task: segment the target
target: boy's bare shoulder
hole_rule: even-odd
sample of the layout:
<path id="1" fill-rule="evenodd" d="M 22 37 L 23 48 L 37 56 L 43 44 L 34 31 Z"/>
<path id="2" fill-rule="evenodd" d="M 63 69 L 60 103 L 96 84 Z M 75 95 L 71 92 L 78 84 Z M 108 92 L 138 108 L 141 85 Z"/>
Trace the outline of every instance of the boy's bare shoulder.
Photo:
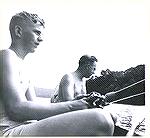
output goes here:
<path id="1" fill-rule="evenodd" d="M 15 53 L 11 50 L 10 49 L 6 49 L 4 50 L 0 50 L 0 59 L 3 63 L 8 62 L 6 63 L 11 62 L 12 62 L 12 63 L 17 61 L 18 58 L 17 57 Z M 18 60 L 18 61 L 19 61 L 20 60 Z"/>
<path id="2" fill-rule="evenodd" d="M 13 55 L 13 52 L 8 49 L 4 49 L 6 50 L 0 50 L 0 54 L 1 60 L 4 60 L 2 61 L 7 60 L 8 60 L 12 59 Z"/>

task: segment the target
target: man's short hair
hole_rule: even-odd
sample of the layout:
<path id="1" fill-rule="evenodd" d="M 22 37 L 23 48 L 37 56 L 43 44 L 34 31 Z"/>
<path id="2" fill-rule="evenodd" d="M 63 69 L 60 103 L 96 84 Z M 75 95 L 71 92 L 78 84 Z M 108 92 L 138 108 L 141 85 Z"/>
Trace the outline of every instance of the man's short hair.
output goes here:
<path id="1" fill-rule="evenodd" d="M 79 66 L 82 66 L 87 64 L 91 64 L 95 62 L 98 62 L 97 58 L 94 56 L 84 55 L 80 58 L 79 62 Z"/>
<path id="2" fill-rule="evenodd" d="M 13 36 L 13 30 L 16 24 L 17 25 L 22 25 L 26 23 L 30 23 L 34 25 L 38 24 L 44 27 L 45 27 L 45 23 L 43 19 L 42 19 L 36 14 L 29 13 L 25 11 L 18 13 L 12 17 L 10 23 L 9 28 L 12 38 Z"/>

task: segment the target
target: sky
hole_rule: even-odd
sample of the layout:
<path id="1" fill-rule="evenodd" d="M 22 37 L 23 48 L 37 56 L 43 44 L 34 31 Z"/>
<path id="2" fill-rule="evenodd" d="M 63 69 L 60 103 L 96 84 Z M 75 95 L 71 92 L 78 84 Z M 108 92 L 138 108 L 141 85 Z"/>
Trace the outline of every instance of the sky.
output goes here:
<path id="1" fill-rule="evenodd" d="M 38 87 L 51 88 L 55 88 L 64 74 L 76 70 L 78 66 L 78 60 L 82 55 L 87 54 L 96 56 L 98 60 L 97 69 L 98 76 L 102 70 L 109 69 L 115 71 L 125 70 L 131 67 L 134 67 L 140 64 L 149 64 L 148 57 L 149 53 L 148 48 L 150 45 L 150 8 L 148 0 L 74 0 L 0 0 L 0 31 L 1 29 L 0 38 L 0 49 L 8 48 L 10 46 L 11 42 L 8 25 L 12 16 L 18 12 L 25 11 L 38 14 L 42 18 L 45 20 L 44 40 L 34 54 L 29 54 L 24 61 L 28 68 L 25 68 L 28 72 L 27 76 L 31 77 L 33 84 Z"/>

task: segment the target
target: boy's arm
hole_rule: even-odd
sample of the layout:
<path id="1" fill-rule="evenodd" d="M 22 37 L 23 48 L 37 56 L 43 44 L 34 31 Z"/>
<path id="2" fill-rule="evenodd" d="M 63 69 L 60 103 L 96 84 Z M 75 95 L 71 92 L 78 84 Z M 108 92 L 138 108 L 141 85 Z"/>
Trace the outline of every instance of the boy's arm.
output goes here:
<path id="1" fill-rule="evenodd" d="M 88 108 L 86 103 L 82 102 L 82 100 L 73 101 L 67 102 L 58 103 L 42 104 L 35 102 L 31 101 L 27 101 L 25 95 L 25 91 L 22 89 L 19 76 L 18 70 L 16 67 L 17 64 L 12 59 L 8 54 L 7 56 L 3 57 L 3 61 L 1 62 L 0 63 L 1 64 L 0 67 L 2 67 L 3 71 L 1 71 L 0 76 L 1 77 L 0 81 L 0 85 L 2 88 L 2 92 L 1 90 L 3 97 L 3 101 L 5 105 L 5 109 L 7 113 L 7 114 L 10 118 L 10 119 L 18 121 L 33 120 L 38 120 L 52 116 L 60 114 L 74 110 L 79 110 Z"/>

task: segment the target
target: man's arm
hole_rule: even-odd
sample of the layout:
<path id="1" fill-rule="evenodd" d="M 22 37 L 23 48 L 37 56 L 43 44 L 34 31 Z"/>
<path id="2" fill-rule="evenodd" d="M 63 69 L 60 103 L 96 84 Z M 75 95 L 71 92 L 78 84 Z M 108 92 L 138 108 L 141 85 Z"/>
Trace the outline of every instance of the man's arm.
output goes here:
<path id="1" fill-rule="evenodd" d="M 38 120 L 52 116 L 63 113 L 72 111 L 73 110 L 87 109 L 87 104 L 81 100 L 74 101 L 68 102 L 57 103 L 53 103 L 45 105 L 31 101 L 27 101 L 25 96 L 25 92 L 21 87 L 20 79 L 18 74 L 18 70 L 16 69 L 16 65 L 17 65 L 9 54 L 10 53 L 6 53 L 1 59 L 3 59 L 0 66 L 1 68 L 2 66 L 3 70 L 1 73 L 1 84 L 0 84 L 2 88 L 3 101 L 5 106 L 5 109 L 7 113 L 12 120 L 20 121 L 31 120 Z"/>
<path id="2" fill-rule="evenodd" d="M 70 101 L 74 99 L 74 83 L 76 82 L 74 82 L 72 77 L 70 75 L 66 74 L 67 75 L 64 75 L 62 79 L 61 78 L 59 93 L 61 94 L 59 95 L 63 97 L 60 97 L 64 100 L 62 101 Z"/>

